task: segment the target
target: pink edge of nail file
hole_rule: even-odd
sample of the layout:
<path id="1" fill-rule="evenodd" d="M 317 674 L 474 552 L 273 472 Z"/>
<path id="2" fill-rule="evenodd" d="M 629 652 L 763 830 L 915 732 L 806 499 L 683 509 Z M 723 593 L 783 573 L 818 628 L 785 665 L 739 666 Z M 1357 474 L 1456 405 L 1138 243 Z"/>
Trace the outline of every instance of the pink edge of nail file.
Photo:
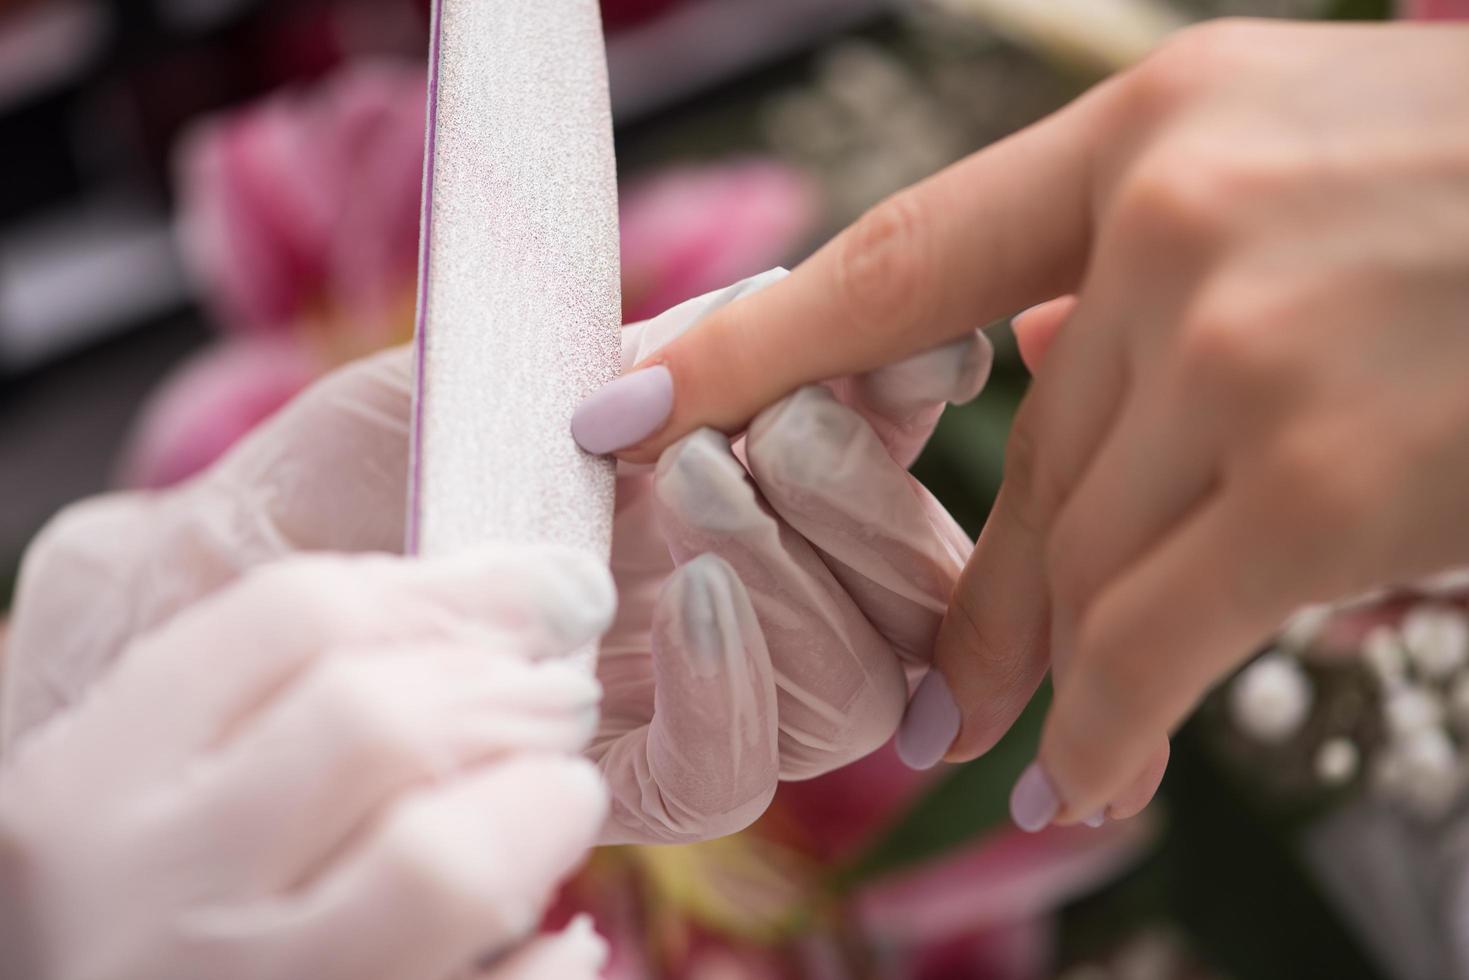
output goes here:
<path id="1" fill-rule="evenodd" d="M 569 421 L 575 406 L 620 369 L 620 290 L 615 165 L 603 37 L 597 0 L 435 0 L 420 255 L 414 422 L 407 551 L 437 556 L 497 543 L 558 543 L 583 548 L 606 561 L 610 553 L 614 475 L 613 463 L 583 454 L 570 436 Z"/>

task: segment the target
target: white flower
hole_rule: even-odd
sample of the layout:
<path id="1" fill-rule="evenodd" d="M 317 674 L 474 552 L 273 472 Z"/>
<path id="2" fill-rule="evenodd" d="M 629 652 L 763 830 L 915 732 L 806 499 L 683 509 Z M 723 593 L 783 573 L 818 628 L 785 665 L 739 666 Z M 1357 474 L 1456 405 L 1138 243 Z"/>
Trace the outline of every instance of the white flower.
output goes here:
<path id="1" fill-rule="evenodd" d="M 1292 658 L 1273 652 L 1262 657 L 1244 669 L 1233 683 L 1230 694 L 1230 709 L 1236 725 L 1249 736 L 1265 742 L 1283 742 L 1299 731 L 1309 714 L 1314 694 L 1309 679 L 1299 664 Z"/>
<path id="2" fill-rule="evenodd" d="M 1444 679 L 1469 662 L 1469 618 L 1459 609 L 1449 606 L 1430 604 L 1419 604 L 1409 611 L 1402 620 L 1401 633 L 1409 656 L 1416 670 L 1425 677 L 1432 679 Z"/>
<path id="3" fill-rule="evenodd" d="M 1433 692 L 1420 686 L 1403 686 L 1389 693 L 1384 703 L 1384 712 L 1388 726 L 1394 736 L 1401 737 L 1411 736 L 1425 729 L 1440 725 L 1444 717 L 1444 709 L 1441 699 Z"/>
<path id="4" fill-rule="evenodd" d="M 1337 737 L 1328 740 L 1321 745 L 1315 757 L 1315 769 L 1318 777 L 1325 785 L 1334 786 L 1345 784 L 1355 776 L 1360 766 L 1360 754 L 1358 748 L 1349 738 Z"/>
<path id="5" fill-rule="evenodd" d="M 1394 750 L 1403 765 L 1402 779 L 1407 801 L 1426 816 L 1440 816 L 1456 799 L 1462 787 L 1462 773 L 1457 751 L 1452 741 L 1443 729 L 1438 727 L 1426 727 L 1395 743 Z"/>
<path id="6" fill-rule="evenodd" d="M 1392 626 L 1382 625 L 1370 630 L 1362 642 L 1363 659 L 1383 687 L 1390 690 L 1402 683 L 1406 675 L 1407 657 L 1397 631 Z"/>

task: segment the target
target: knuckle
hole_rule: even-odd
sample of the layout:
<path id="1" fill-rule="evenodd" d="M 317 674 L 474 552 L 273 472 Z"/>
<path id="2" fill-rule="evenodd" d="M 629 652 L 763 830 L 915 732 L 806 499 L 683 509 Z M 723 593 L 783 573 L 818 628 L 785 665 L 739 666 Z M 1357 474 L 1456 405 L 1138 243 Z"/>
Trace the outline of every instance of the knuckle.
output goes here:
<path id="1" fill-rule="evenodd" d="M 854 411 L 837 401 L 827 388 L 808 385 L 789 396 L 757 418 L 751 427 L 746 447 L 751 472 L 762 489 L 791 491 L 818 489 L 840 475 L 837 467 L 850 446 L 863 435 L 865 424 Z"/>
<path id="2" fill-rule="evenodd" d="M 1240 198 L 1231 196 L 1233 184 L 1229 170 L 1210 155 L 1190 148 L 1171 147 L 1156 151 L 1137 163 L 1121 184 L 1114 203 L 1114 226 L 1119 237 L 1136 249 L 1182 248 L 1194 251 L 1216 244 L 1228 231 L 1228 224 Z"/>
<path id="3" fill-rule="evenodd" d="M 861 333 L 872 334 L 898 323 L 921 322 L 930 313 L 933 291 L 928 287 L 923 210 L 917 195 L 909 190 L 890 197 L 864 214 L 843 239 L 836 265 L 838 293 L 853 328 Z"/>
<path id="4" fill-rule="evenodd" d="M 1372 511 L 1374 497 L 1372 480 L 1359 470 L 1342 468 L 1338 454 L 1327 444 L 1306 438 L 1284 439 L 1272 450 L 1266 464 L 1270 495 L 1286 505 L 1282 508 L 1299 535 L 1324 537 L 1319 543 L 1323 549 L 1330 550 L 1332 541 L 1359 530 Z"/>
<path id="5" fill-rule="evenodd" d="M 1125 80 L 1128 107 L 1145 119 L 1164 118 L 1176 112 L 1217 80 L 1229 78 L 1252 53 L 1261 28 L 1249 21 L 1223 18 L 1195 25 L 1176 32 L 1160 47 L 1129 72 Z"/>
<path id="6" fill-rule="evenodd" d="M 1270 342 L 1269 331 L 1262 329 L 1259 320 L 1242 313 L 1206 313 L 1193 318 L 1184 325 L 1179 341 L 1178 362 L 1184 384 L 1202 392 L 1232 398 L 1244 396 L 1258 398 L 1290 381 L 1288 369 L 1276 345 Z"/>

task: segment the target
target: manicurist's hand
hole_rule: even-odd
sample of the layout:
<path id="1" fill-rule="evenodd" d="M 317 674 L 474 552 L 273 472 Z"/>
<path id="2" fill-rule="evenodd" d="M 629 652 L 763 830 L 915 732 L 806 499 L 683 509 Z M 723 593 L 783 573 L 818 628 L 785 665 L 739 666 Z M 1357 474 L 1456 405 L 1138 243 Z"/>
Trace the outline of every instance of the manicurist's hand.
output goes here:
<path id="1" fill-rule="evenodd" d="M 0 763 L 0 978 L 6 980 L 517 980 L 550 977 L 587 980 L 600 975 L 605 947 L 584 922 L 552 936 L 530 936 L 558 884 L 594 843 L 607 810 L 607 792 L 594 766 L 577 755 L 595 730 L 598 684 L 566 657 L 605 628 L 614 608 L 611 581 L 593 559 L 566 549 L 505 548 L 470 557 L 421 562 L 378 556 L 295 557 L 252 571 L 136 637 L 81 700 L 30 731 Z"/>
<path id="2" fill-rule="evenodd" d="M 1469 219 L 1469 28 L 1449 26 L 1322 26 L 1221 22 L 1184 32 L 1145 63 L 1097 88 L 1055 116 L 891 198 L 772 288 L 722 309 L 595 397 L 597 405 L 632 420 L 599 448 L 644 461 L 701 425 L 736 432 L 764 406 L 802 384 L 886 364 L 1015 310 L 1058 297 L 1018 324 L 1033 361 L 1049 347 L 1011 435 L 1005 488 L 956 592 L 939 640 L 938 667 L 917 691 L 904 722 L 912 758 L 964 760 L 988 749 L 1008 727 L 1048 669 L 1057 689 L 1037 763 L 1015 788 L 1014 815 L 1026 827 L 1136 812 L 1152 794 L 1166 761 L 1168 735 L 1205 691 L 1298 606 L 1469 561 Z"/>

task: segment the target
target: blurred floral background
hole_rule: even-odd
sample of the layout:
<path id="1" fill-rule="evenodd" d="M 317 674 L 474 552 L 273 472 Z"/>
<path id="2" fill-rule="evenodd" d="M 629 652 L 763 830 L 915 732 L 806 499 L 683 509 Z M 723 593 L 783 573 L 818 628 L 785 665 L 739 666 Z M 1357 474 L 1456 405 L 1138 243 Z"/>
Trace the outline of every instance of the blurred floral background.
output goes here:
<path id="1" fill-rule="evenodd" d="M 1159 802 L 1136 820 L 1022 836 L 1007 825 L 1006 793 L 1034 748 L 1044 691 L 1004 743 L 979 761 L 922 776 L 904 769 L 889 749 L 821 780 L 783 786 L 768 814 L 746 833 L 701 846 L 602 850 L 563 894 L 552 919 L 590 910 L 615 948 L 609 978 L 888 980 L 1147 980 L 1276 977 L 1431 979 L 1469 977 L 1469 636 L 1465 582 L 1450 577 L 1414 593 L 1366 597 L 1347 608 L 1303 610 L 1268 650 L 1216 692 L 1179 736 Z M 112 486 L 165 487 L 197 471 L 322 372 L 411 335 L 423 137 L 427 0 L 0 0 L 0 609 L 26 541 L 58 506 Z M 777 263 L 792 263 L 885 194 L 1044 115 L 1194 19 L 1232 14 L 1343 19 L 1469 17 L 1467 0 L 932 0 L 604 0 L 621 176 L 624 313 L 630 321 Z M 1000 479 L 1005 433 L 1026 379 L 1004 324 L 996 324 L 997 376 L 978 402 L 949 414 L 917 469 L 972 532 L 979 528 Z"/>

